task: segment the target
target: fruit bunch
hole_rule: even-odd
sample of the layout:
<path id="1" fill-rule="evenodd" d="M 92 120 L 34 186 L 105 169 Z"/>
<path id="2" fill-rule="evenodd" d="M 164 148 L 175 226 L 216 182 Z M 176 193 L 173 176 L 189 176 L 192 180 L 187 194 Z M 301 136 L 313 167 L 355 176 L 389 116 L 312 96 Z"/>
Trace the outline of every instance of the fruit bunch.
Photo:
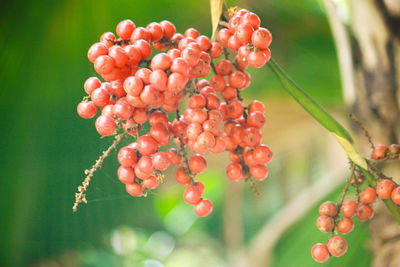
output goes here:
<path id="1" fill-rule="evenodd" d="M 361 190 L 365 178 L 362 173 L 356 170 L 351 178 L 347 183 L 342 195 L 341 199 L 337 205 L 329 201 L 322 204 L 319 209 L 319 216 L 316 222 L 317 228 L 322 232 L 327 233 L 331 233 L 332 236 L 327 245 L 320 243 L 315 244 L 311 250 L 312 258 L 318 262 L 325 262 L 330 256 L 339 257 L 343 255 L 347 249 L 347 243 L 344 238 L 337 235 L 350 233 L 354 227 L 354 223 L 352 219 L 354 217 L 363 222 L 372 218 L 374 214 L 374 210 L 371 206 L 377 198 L 384 199 L 391 199 L 395 204 L 400 205 L 400 186 L 388 178 L 378 180 L 375 187 L 368 186 Z M 380 145 L 373 148 L 372 158 L 376 160 L 385 159 L 397 159 L 399 151 L 398 145 L 392 145 L 388 147 Z M 357 201 L 350 200 L 343 201 L 349 185 L 353 186 L 356 190 L 357 194 Z"/>
<path id="2" fill-rule="evenodd" d="M 125 184 L 126 190 L 130 195 L 137 197 L 145 195 L 147 191 L 156 188 L 164 178 L 163 172 L 173 165 L 178 166 L 176 173 L 176 182 L 186 186 L 183 196 L 185 201 L 194 207 L 195 213 L 199 216 L 208 216 L 213 208 L 212 203 L 203 197 L 204 189 L 203 183 L 195 178 L 197 174 L 204 172 L 207 167 L 206 155 L 211 152 L 215 154 L 227 151 L 232 162 L 226 169 L 228 178 L 235 181 L 240 180 L 248 181 L 252 179 L 263 180 L 268 176 L 267 164 L 272 160 L 273 154 L 269 147 L 263 144 L 261 130 L 265 125 L 265 105 L 257 99 L 246 106 L 240 95 L 240 91 L 248 88 L 251 82 L 250 74 L 245 70 L 249 66 L 260 69 L 270 58 L 270 52 L 268 48 L 272 39 L 270 32 L 260 26 L 260 20 L 257 15 L 242 8 L 232 15 L 226 27 L 219 28 L 215 43 L 191 27 L 182 34 L 177 33 L 174 25 L 170 21 L 153 22 L 144 27 L 138 27 L 130 20 L 121 21 L 116 28 L 117 37 L 111 32 L 104 33 L 98 42 L 89 47 L 88 58 L 93 64 L 95 70 L 105 82 L 96 77 L 91 77 L 86 80 L 84 88 L 87 95 L 77 107 L 78 114 L 84 119 L 94 118 L 100 109 L 100 113 L 94 124 L 100 136 L 117 135 L 122 132 L 134 139 L 130 144 L 120 149 L 118 153 L 118 160 L 121 165 L 117 172 L 120 181 Z M 187 107 L 181 115 L 179 107 L 183 108 L 183 100 L 187 98 Z M 80 194 L 87 189 L 85 184 L 84 189 L 80 188 Z M 178 148 L 170 148 L 172 142 Z M 81 201 L 78 193 L 77 204 Z"/>

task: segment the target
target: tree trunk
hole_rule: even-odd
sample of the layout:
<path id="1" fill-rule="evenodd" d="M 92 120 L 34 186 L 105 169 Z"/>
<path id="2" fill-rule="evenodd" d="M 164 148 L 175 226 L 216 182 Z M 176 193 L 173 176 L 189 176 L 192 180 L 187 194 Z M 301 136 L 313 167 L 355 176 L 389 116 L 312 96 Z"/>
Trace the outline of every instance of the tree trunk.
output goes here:
<path id="1" fill-rule="evenodd" d="M 338 18 L 332 13 L 333 1 L 325 0 L 325 5 L 334 35 L 338 53 L 342 76 L 342 81 L 345 99 L 351 113 L 355 114 L 369 132 L 375 144 L 384 144 L 399 143 L 400 139 L 400 5 L 400 0 L 350 0 L 350 38 L 346 37 L 346 30 L 344 26 L 340 27 L 337 22 Z M 371 240 L 370 247 L 373 254 L 373 266 L 400 266 L 400 227 L 381 203 L 376 205 L 376 211 L 374 219 L 370 222 L 371 234 Z M 360 141 L 361 150 L 367 155 L 371 153 L 371 149 L 366 137 L 360 128 L 354 125 L 354 129 L 357 133 Z M 400 176 L 399 162 L 395 162 L 391 165 L 383 166 L 384 172 L 395 178 Z"/>

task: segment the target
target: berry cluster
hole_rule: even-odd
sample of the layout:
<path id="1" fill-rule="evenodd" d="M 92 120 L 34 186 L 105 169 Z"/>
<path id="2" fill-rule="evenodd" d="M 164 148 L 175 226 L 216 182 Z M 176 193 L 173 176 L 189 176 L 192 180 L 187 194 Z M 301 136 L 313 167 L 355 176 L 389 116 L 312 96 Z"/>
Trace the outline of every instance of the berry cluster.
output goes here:
<path id="1" fill-rule="evenodd" d="M 391 144 L 389 147 L 381 144 L 374 147 L 372 154 L 372 158 L 375 160 L 395 159 L 396 159 L 400 160 L 400 145 L 396 144 Z"/>
<path id="2" fill-rule="evenodd" d="M 179 166 L 176 172 L 176 181 L 186 186 L 183 196 L 186 202 L 194 206 L 195 213 L 199 216 L 208 216 L 213 208 L 212 202 L 202 197 L 205 189 L 203 183 L 195 179 L 196 175 L 206 170 L 207 162 L 204 156 L 210 152 L 215 154 L 228 151 L 232 162 L 226 169 L 228 178 L 232 180 L 264 180 L 268 174 L 267 164 L 272 160 L 273 154 L 268 146 L 261 144 L 262 138 L 261 130 L 265 125 L 265 105 L 256 100 L 246 107 L 239 93 L 250 85 L 251 77 L 245 70 L 248 66 L 260 68 L 270 59 L 270 52 L 268 48 L 272 39 L 270 32 L 260 26 L 260 20 L 257 15 L 241 8 L 229 21 L 228 27 L 219 30 L 216 42 L 211 42 L 209 38 L 200 34 L 196 29 L 188 28 L 183 35 L 177 32 L 174 25 L 170 21 L 153 22 L 144 27 L 138 27 L 130 20 L 121 21 L 116 28 L 117 37 L 111 32 L 104 33 L 100 38 L 100 42 L 93 44 L 88 51 L 88 58 L 94 65 L 94 70 L 107 82 L 102 82 L 96 77 L 91 77 L 83 84 L 87 95 L 77 108 L 78 114 L 84 119 L 93 118 L 101 109 L 101 115 L 95 120 L 95 126 L 99 134 L 103 136 L 114 135 L 122 131 L 136 137 L 136 141 L 118 150 L 118 160 L 121 165 L 117 172 L 120 181 L 125 184 L 127 193 L 136 197 L 146 195 L 147 191 L 156 188 L 165 176 L 161 173 L 173 165 Z M 188 107 L 181 116 L 178 104 L 188 96 Z M 170 145 L 172 139 L 178 148 L 164 148 Z M 213 59 L 219 59 L 224 54 L 224 58 L 214 64 Z M 177 114 L 171 122 L 169 113 Z M 144 128 L 149 128 L 149 132 L 143 133 Z M 186 147 L 195 153 L 189 154 Z"/>

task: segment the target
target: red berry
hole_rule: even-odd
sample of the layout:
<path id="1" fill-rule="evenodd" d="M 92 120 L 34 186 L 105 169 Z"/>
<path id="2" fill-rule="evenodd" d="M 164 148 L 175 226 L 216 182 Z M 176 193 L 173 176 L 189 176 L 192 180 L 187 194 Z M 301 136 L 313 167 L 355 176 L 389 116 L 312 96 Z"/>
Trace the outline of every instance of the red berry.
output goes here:
<path id="1" fill-rule="evenodd" d="M 322 263 L 328 260 L 330 255 L 328 250 L 327 246 L 321 243 L 317 243 L 312 247 L 311 252 L 312 258 L 316 261 L 320 263 Z"/>
<path id="2" fill-rule="evenodd" d="M 166 152 L 157 152 L 152 156 L 152 160 L 154 168 L 158 170 L 165 170 L 169 167 L 170 163 L 170 161 Z"/>
<path id="3" fill-rule="evenodd" d="M 94 67 L 97 73 L 103 75 L 111 73 L 114 69 L 115 65 L 115 60 L 111 57 L 107 55 L 102 55 L 98 57 L 97 57 L 95 61 L 94 62 Z"/>
<path id="4" fill-rule="evenodd" d="M 137 141 L 137 146 L 138 150 L 142 155 L 147 156 L 151 155 L 155 153 L 158 147 L 158 145 L 156 141 L 151 137 L 147 135 L 142 135 L 144 136 L 140 136 Z"/>
<path id="5" fill-rule="evenodd" d="M 100 135 L 104 136 L 108 136 L 113 134 L 115 130 L 116 127 L 114 119 L 110 116 L 106 115 L 100 115 L 96 120 L 95 125 L 96 129 Z"/>
<path id="6" fill-rule="evenodd" d="M 184 166 L 182 166 L 178 168 L 176 172 L 176 181 L 180 184 L 189 184 L 190 182 L 190 178 L 188 174 L 186 172 L 186 167 Z"/>
<path id="7" fill-rule="evenodd" d="M 239 163 L 232 163 L 227 166 L 226 171 L 227 176 L 230 180 L 235 181 L 240 180 L 242 177 L 242 165 Z M 239 159 L 240 161 L 240 158 Z"/>
<path id="8" fill-rule="evenodd" d="M 332 218 L 328 216 L 324 215 L 320 216 L 319 216 L 316 222 L 316 225 L 318 229 L 322 232 L 327 233 L 332 231 L 334 227 L 334 222 Z"/>
<path id="9" fill-rule="evenodd" d="M 130 167 L 135 165 L 137 161 L 137 155 L 135 150 L 131 148 L 127 147 L 124 147 L 120 149 L 118 153 L 118 161 L 122 166 L 126 167 Z"/>
<path id="10" fill-rule="evenodd" d="M 362 193 L 360 195 L 360 201 L 365 204 L 370 204 L 374 202 L 376 198 L 376 193 L 374 189 L 370 187 L 364 189 Z"/>
<path id="11" fill-rule="evenodd" d="M 204 157 L 200 155 L 193 155 L 189 160 L 189 166 L 190 170 L 194 173 L 201 173 L 206 170 L 207 164 L 207 163 Z"/>
<path id="12" fill-rule="evenodd" d="M 197 187 L 192 185 L 188 185 L 185 190 L 183 195 L 185 202 L 186 202 L 191 205 L 194 205 L 200 202 L 201 198 L 201 193 Z"/>
<path id="13" fill-rule="evenodd" d="M 99 56 L 106 55 L 108 54 L 108 47 L 103 43 L 95 43 L 89 48 L 88 53 L 88 58 L 93 64 L 95 61 Z"/>
<path id="14" fill-rule="evenodd" d="M 332 217 L 336 215 L 338 210 L 337 209 L 337 205 L 334 203 L 330 201 L 327 201 L 320 205 L 319 212 L 320 215 L 326 215 Z"/>
<path id="15" fill-rule="evenodd" d="M 251 40 L 254 46 L 260 49 L 267 49 L 270 44 L 272 40 L 272 36 L 270 32 L 267 29 L 263 28 L 260 27 L 260 28 L 254 31 L 252 35 Z"/>
<path id="16" fill-rule="evenodd" d="M 122 21 L 117 25 L 116 30 L 117 35 L 122 39 L 127 40 L 129 40 L 133 31 L 136 29 L 135 25 L 131 20 L 127 19 Z"/>
<path id="17" fill-rule="evenodd" d="M 135 175 L 135 174 L 132 168 L 128 167 L 120 166 L 117 171 L 118 177 L 121 182 L 126 184 L 130 184 L 134 183 Z"/>
<path id="18" fill-rule="evenodd" d="M 93 118 L 96 115 L 97 111 L 97 106 L 91 101 L 83 101 L 85 102 L 80 102 L 77 107 L 77 111 L 79 116 L 85 119 Z"/>
<path id="19" fill-rule="evenodd" d="M 387 199 L 391 197 L 392 192 L 396 186 L 394 182 L 390 180 L 386 179 L 384 179 L 377 184 L 376 189 L 376 193 L 378 196 L 379 197 L 383 199 Z"/>
<path id="20" fill-rule="evenodd" d="M 250 66 L 254 68 L 260 68 L 264 66 L 268 60 L 268 58 L 264 52 L 260 50 L 258 51 L 253 51 L 249 53 L 247 57 L 247 61 L 249 65 Z"/>
<path id="21" fill-rule="evenodd" d="M 151 41 L 154 42 L 161 40 L 161 37 L 162 39 L 164 33 L 161 25 L 155 22 L 152 22 L 146 26 L 146 30 L 150 33 L 151 37 Z"/>
<path id="22" fill-rule="evenodd" d="M 266 165 L 251 165 L 250 168 L 250 174 L 257 180 L 263 180 L 267 178 L 268 174 L 268 169 Z"/>
<path id="23" fill-rule="evenodd" d="M 382 159 L 386 157 L 388 151 L 388 147 L 385 145 L 381 145 L 383 144 L 376 146 L 373 151 L 373 158 L 374 160 L 378 160 Z"/>
<path id="24" fill-rule="evenodd" d="M 347 234 L 351 232 L 352 231 L 354 227 L 354 223 L 352 219 L 348 218 L 341 218 L 338 223 L 337 228 L 339 232 L 343 234 Z"/>
<path id="25" fill-rule="evenodd" d="M 96 77 L 91 77 L 87 79 L 84 84 L 84 89 L 87 94 L 90 95 L 93 91 L 101 86 L 101 80 Z"/>
<path id="26" fill-rule="evenodd" d="M 160 26 L 162 27 L 163 31 L 165 37 L 170 38 L 176 33 L 176 29 L 174 25 L 170 21 L 166 20 L 164 20 L 160 22 Z"/>
<path id="27" fill-rule="evenodd" d="M 335 236 L 330 239 L 327 246 L 330 254 L 335 257 L 339 257 L 345 254 L 347 250 L 347 243 L 346 241 L 343 237 L 339 236 Z"/>
<path id="28" fill-rule="evenodd" d="M 148 189 L 152 189 L 156 188 L 159 184 L 159 182 L 155 176 L 149 176 L 149 177 L 143 180 L 143 186 Z"/>
<path id="29" fill-rule="evenodd" d="M 347 200 L 343 202 L 341 210 L 343 215 L 344 216 L 350 218 L 356 215 L 356 212 L 358 208 L 358 205 L 356 201 L 352 200 Z"/>
<path id="30" fill-rule="evenodd" d="M 213 210 L 213 206 L 211 202 L 207 199 L 202 199 L 201 201 L 194 206 L 194 212 L 195 212 L 197 216 L 201 217 L 205 217 L 209 215 L 212 211 Z"/>
<path id="31" fill-rule="evenodd" d="M 398 205 L 400 205 L 400 187 L 396 187 L 392 192 L 391 197 L 392 201 Z"/>
<path id="32" fill-rule="evenodd" d="M 131 184 L 126 184 L 126 191 L 131 195 L 135 197 L 138 197 L 142 195 L 143 193 L 142 188 L 139 184 L 133 183 Z"/>
<path id="33" fill-rule="evenodd" d="M 374 211 L 370 206 L 366 205 L 361 205 L 357 210 L 357 212 L 356 217 L 361 221 L 366 221 L 372 218 L 374 214 Z"/>

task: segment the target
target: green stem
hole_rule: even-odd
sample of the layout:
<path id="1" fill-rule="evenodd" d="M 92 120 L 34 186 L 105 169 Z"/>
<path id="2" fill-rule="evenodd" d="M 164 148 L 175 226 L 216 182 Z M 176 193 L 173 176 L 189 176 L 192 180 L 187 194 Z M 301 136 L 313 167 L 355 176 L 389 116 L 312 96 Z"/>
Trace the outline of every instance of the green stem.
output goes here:
<path id="1" fill-rule="evenodd" d="M 352 139 L 350 135 L 342 125 L 338 122 L 320 105 L 308 94 L 293 81 L 286 72 L 282 70 L 278 64 L 271 58 L 268 64 L 270 68 L 279 79 L 283 86 L 296 101 L 313 117 L 324 127 L 331 132 L 347 140 L 352 144 Z M 397 206 L 389 199 L 382 199 L 386 206 L 392 214 L 396 220 L 400 225 L 400 214 Z M 375 177 L 367 170 L 358 164 L 357 165 L 366 178 L 370 186 L 375 187 L 376 183 Z M 349 158 L 353 158 L 353 155 L 349 155 Z M 350 153 L 347 149 L 345 153 Z M 354 150 L 355 153 L 359 154 Z M 349 144 L 351 147 L 353 146 Z"/>

